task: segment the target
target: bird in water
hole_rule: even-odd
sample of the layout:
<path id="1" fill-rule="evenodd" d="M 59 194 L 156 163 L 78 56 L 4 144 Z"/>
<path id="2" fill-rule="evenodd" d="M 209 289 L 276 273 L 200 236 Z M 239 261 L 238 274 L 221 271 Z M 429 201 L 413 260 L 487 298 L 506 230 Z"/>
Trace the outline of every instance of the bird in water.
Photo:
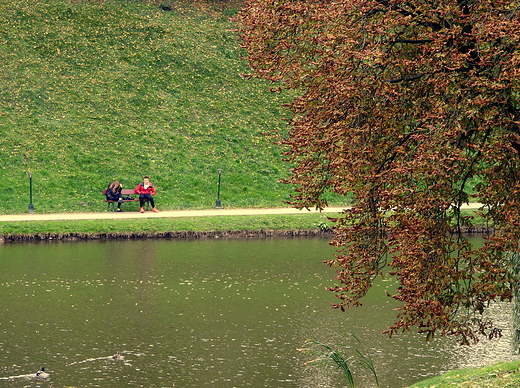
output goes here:
<path id="1" fill-rule="evenodd" d="M 41 370 L 36 373 L 36 377 L 42 378 L 46 378 L 50 376 L 49 375 L 47 372 L 46 373 L 44 367 L 42 367 Z"/>
<path id="2" fill-rule="evenodd" d="M 124 358 L 124 356 L 120 355 L 120 351 L 117 351 L 112 357 L 113 360 L 123 360 Z"/>

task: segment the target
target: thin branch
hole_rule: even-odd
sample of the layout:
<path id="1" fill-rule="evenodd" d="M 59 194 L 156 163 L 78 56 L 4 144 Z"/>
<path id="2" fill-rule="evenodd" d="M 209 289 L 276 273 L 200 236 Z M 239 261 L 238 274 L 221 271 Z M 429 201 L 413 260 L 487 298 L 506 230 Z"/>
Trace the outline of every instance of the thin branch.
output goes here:
<path id="1" fill-rule="evenodd" d="M 395 44 L 396 43 L 402 43 L 417 44 L 430 43 L 434 41 L 431 39 L 421 39 L 417 40 L 405 39 L 397 39 L 389 43 Z"/>
<path id="2" fill-rule="evenodd" d="M 393 79 L 391 79 L 387 82 L 393 83 L 397 83 L 401 82 L 412 81 L 421 78 L 426 75 L 428 74 L 426 73 L 418 73 L 418 74 L 408 77 L 399 78 Z"/>

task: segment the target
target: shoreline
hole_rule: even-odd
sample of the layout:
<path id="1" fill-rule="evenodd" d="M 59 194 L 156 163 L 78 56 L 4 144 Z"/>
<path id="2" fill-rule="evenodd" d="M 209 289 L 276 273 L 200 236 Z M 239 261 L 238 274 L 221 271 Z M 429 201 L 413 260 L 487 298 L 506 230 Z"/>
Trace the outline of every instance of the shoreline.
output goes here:
<path id="1" fill-rule="evenodd" d="M 67 213 L 0 215 L 0 243 L 41 241 L 122 240 L 152 238 L 185 239 L 228 238 L 232 239 L 241 238 L 303 237 L 333 235 L 331 217 L 339 216 L 349 207 L 331 207 L 320 210 L 285 208 L 217 209 L 164 211 L 159 213 L 145 212 L 146 213 L 130 212 Z M 480 235 L 492 233 L 492 228 L 482 225 L 463 228 L 462 233 Z M 477 210 L 481 205 L 477 203 L 463 205 L 464 210 Z"/>
<path id="2" fill-rule="evenodd" d="M 216 238 L 239 239 L 258 238 L 281 237 L 303 237 L 332 236 L 332 230 L 329 229 L 325 230 L 318 229 L 310 230 L 288 229 L 282 230 L 238 230 L 216 231 L 181 231 L 159 232 L 121 232 L 99 233 L 80 233 L 76 232 L 66 233 L 45 233 L 0 235 L 0 243 L 5 242 L 63 241 L 113 240 L 117 239 L 126 240 L 155 238 L 156 239 L 197 239 Z"/>
<path id="3" fill-rule="evenodd" d="M 97 233 L 93 232 L 47 233 L 24 233 L 20 234 L 12 233 L 4 235 L 0 235 L 0 243 L 19 242 L 62 241 L 116 240 L 155 239 L 205 239 L 212 238 L 216 239 L 220 238 L 233 239 L 268 238 L 305 237 L 310 237 L 333 236 L 333 229 L 300 229 L 288 228 L 286 229 L 235 230 L 215 231 L 168 231 L 122 232 L 103 232 Z M 477 235 L 490 234 L 492 230 L 485 227 L 472 227 L 462 231 L 463 234 L 470 235 Z"/>

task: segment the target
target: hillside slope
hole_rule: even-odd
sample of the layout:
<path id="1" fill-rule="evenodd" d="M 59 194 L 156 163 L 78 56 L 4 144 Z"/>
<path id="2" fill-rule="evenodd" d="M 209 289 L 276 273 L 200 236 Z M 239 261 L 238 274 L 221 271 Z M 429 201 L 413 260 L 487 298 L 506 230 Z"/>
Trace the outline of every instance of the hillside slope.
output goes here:
<path id="1" fill-rule="evenodd" d="M 288 198 L 289 188 L 276 182 L 287 174 L 288 167 L 281 162 L 280 150 L 261 134 L 266 131 L 285 130 L 281 96 L 270 93 L 268 84 L 255 80 L 247 80 L 239 75 L 248 72 L 245 62 L 240 59 L 239 45 L 228 17 L 230 12 L 205 11 L 191 7 L 164 10 L 160 7 L 135 1 L 108 0 L 101 2 L 46 0 L 35 2 L 24 0 L 0 0 L 0 58 L 3 70 L 0 74 L 0 155 L 4 193 L 0 206 L 1 214 L 26 212 L 29 201 L 29 172 L 33 173 L 33 202 L 37 212 L 84 212 L 106 210 L 100 191 L 112 180 L 120 179 L 126 188 L 133 188 L 146 173 L 158 188 L 157 205 L 161 209 L 209 208 L 214 206 L 217 193 L 218 168 L 223 168 L 221 194 L 222 204 L 227 207 L 256 207 L 279 206 Z M 137 210 L 135 204 L 125 204 L 128 210 Z"/>

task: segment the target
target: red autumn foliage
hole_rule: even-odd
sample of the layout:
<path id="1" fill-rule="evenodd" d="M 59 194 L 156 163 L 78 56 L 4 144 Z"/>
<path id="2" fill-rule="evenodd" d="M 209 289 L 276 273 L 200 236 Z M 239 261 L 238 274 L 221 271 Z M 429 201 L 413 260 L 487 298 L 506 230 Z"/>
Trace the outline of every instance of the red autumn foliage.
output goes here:
<path id="1" fill-rule="evenodd" d="M 520 237 L 520 2 L 504 0 L 444 0 L 433 2 L 418 0 L 274 0 L 248 0 L 239 16 L 239 32 L 254 76 L 274 81 L 279 89 L 293 89 L 297 95 L 288 108 L 292 112 L 289 135 L 280 139 L 287 159 L 293 165 L 292 174 L 286 181 L 297 189 L 291 203 L 297 208 L 326 206 L 323 194 L 329 191 L 353 196 L 354 205 L 337 219 L 333 243 L 339 252 L 328 264 L 336 268 L 338 285 L 331 288 L 340 300 L 333 307 L 343 309 L 357 305 L 386 266 L 399 281 L 399 287 L 393 297 L 402 303 L 394 324 L 389 327 L 388 334 L 416 327 L 429 338 L 435 334 L 454 335 L 463 343 L 475 341 L 482 335 L 493 337 L 500 332 L 481 315 L 491 301 L 511 300 L 516 280 L 506 253 L 517 251 Z M 460 232 L 471 220 L 461 215 L 461 205 L 475 199 L 484 204 L 484 214 L 495 230 L 481 248 L 472 247 Z"/>

